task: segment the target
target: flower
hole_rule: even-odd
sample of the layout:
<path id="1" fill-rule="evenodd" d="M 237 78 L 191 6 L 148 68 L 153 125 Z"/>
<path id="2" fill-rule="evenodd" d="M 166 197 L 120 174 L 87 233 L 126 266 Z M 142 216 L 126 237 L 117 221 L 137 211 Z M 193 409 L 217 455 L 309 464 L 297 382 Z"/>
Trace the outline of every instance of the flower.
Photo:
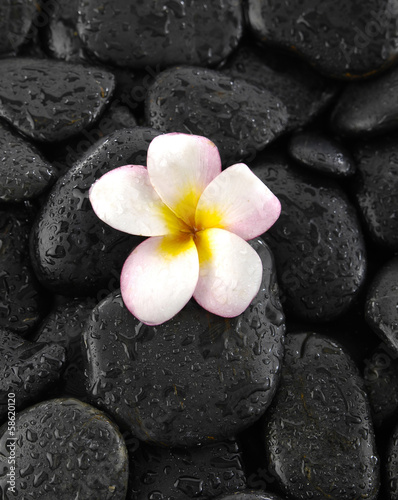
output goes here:
<path id="1" fill-rule="evenodd" d="M 245 241 L 264 233 L 279 217 L 281 207 L 278 199 L 246 165 L 239 163 L 221 171 L 221 162 L 217 146 L 205 137 L 176 133 L 159 135 L 149 144 L 146 167 L 137 165 L 126 165 L 108 172 L 92 185 L 89 196 L 93 209 L 100 219 L 114 228 L 132 234 L 150 237 L 135 248 L 124 264 L 121 275 L 121 294 L 126 307 L 142 322 L 151 325 L 160 324 L 170 319 L 182 309 L 192 296 L 205 309 L 220 316 L 233 317 L 243 312 L 258 292 L 262 277 L 262 263 L 256 251 Z"/>

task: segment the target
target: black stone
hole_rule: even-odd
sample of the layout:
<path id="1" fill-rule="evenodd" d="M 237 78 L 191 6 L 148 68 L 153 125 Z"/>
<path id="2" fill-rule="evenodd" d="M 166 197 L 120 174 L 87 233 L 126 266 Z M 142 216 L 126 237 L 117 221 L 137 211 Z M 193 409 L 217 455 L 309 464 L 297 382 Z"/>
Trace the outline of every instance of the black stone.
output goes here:
<path id="1" fill-rule="evenodd" d="M 365 316 L 366 320 L 371 327 L 389 347 L 391 351 L 398 356 L 398 258 L 396 257 L 381 268 L 373 280 L 368 291 L 365 307 Z"/>
<path id="2" fill-rule="evenodd" d="M 268 50 L 261 50 L 255 47 L 243 46 L 235 52 L 223 71 L 235 78 L 239 78 L 265 89 L 280 99 L 286 107 L 288 112 L 288 129 L 294 129 L 300 127 L 312 120 L 333 98 L 340 85 L 336 82 L 329 81 L 317 73 L 307 64 L 290 55 Z"/>
<path id="3" fill-rule="evenodd" d="M 283 352 L 284 317 L 280 306 L 272 256 L 267 246 L 260 239 L 251 242 L 263 261 L 263 281 L 259 292 L 245 312 L 236 318 L 230 319 L 212 315 L 191 301 L 171 320 L 159 326 L 151 327 L 140 323 L 124 306 L 121 296 L 116 291 L 96 307 L 84 333 L 87 367 L 87 389 L 93 403 L 111 415 L 123 429 L 128 429 L 138 438 L 158 445 L 187 446 L 224 439 L 234 435 L 258 419 L 270 404 L 276 389 Z"/>
<path id="4" fill-rule="evenodd" d="M 31 240 L 31 250 L 32 260 L 37 276 L 43 285 L 59 294 L 76 296 L 102 293 L 105 288 L 109 293 L 118 287 L 118 277 L 125 260 L 131 251 L 142 239 L 116 230 L 101 221 L 93 212 L 88 196 L 91 185 L 100 177 L 114 168 L 128 164 L 145 165 L 147 148 L 152 140 L 159 134 L 152 129 L 137 127 L 138 128 L 120 130 L 108 136 L 98 143 L 57 182 L 34 224 Z"/>
<path id="5" fill-rule="evenodd" d="M 0 126 L 0 200 L 6 202 L 17 202 L 38 197 L 44 191 L 56 180 L 57 173 L 53 167 L 48 163 L 37 149 L 16 133 L 6 124 L 2 123 Z"/>
<path id="6" fill-rule="evenodd" d="M 58 387 L 59 394 L 63 396 L 69 396 L 84 400 L 86 396 L 85 385 L 83 355 L 81 346 L 82 340 L 82 334 L 87 320 L 96 303 L 94 299 L 74 299 L 58 306 L 43 320 L 31 339 L 37 342 L 43 342 L 55 344 L 62 346 L 66 352 L 66 363 Z"/>
<path id="7" fill-rule="evenodd" d="M 72 399 L 55 399 L 43 402 L 29 408 L 18 414 L 15 423 L 16 431 L 13 437 L 7 430 L 7 424 L 0 429 L 0 491 L 5 493 L 12 465 L 7 461 L 10 456 L 11 445 L 15 445 L 15 494 L 8 490 L 5 498 L 22 500 L 29 498 L 33 500 L 49 499 L 68 500 L 72 498 L 87 500 L 125 500 L 127 492 L 128 462 L 126 446 L 118 429 L 107 416 L 98 410 L 80 401 Z M 10 441 L 11 436 L 16 439 Z"/>
<path id="8" fill-rule="evenodd" d="M 131 462 L 131 473 L 128 500 L 173 499 L 183 500 L 193 498 L 201 498 L 205 499 L 217 497 L 221 494 L 237 492 L 245 488 L 246 484 L 238 446 L 234 441 L 229 441 L 205 445 L 201 447 L 184 449 L 168 449 L 141 444 L 139 449 L 133 456 Z"/>
<path id="9" fill-rule="evenodd" d="M 392 421 L 395 422 L 398 414 L 398 361 L 396 355 L 392 353 L 385 344 L 381 343 L 363 362 L 363 378 L 365 383 L 365 387 L 369 400 L 372 416 L 372 420 L 376 427 L 380 429 Z"/>
<path id="10" fill-rule="evenodd" d="M 38 323 L 46 311 L 46 297 L 42 293 L 36 278 L 32 270 L 30 261 L 28 240 L 32 224 L 32 216 L 28 209 L 14 208 L 6 210 L 0 210 L 0 327 L 21 334 L 29 333 Z"/>
<path id="11" fill-rule="evenodd" d="M 2 0 L 0 4 L 0 54 L 9 54 L 17 52 L 20 47 L 25 41 L 32 25 L 32 20 L 34 19 L 36 11 L 36 4 L 34 0 Z"/>
<path id="12" fill-rule="evenodd" d="M 398 89 L 398 69 L 394 69 L 378 77 L 365 82 L 357 82 L 349 84 L 342 93 L 333 111 L 331 118 L 331 123 L 333 128 L 338 134 L 347 136 L 364 135 L 370 136 L 380 134 L 390 130 L 394 130 L 398 128 L 398 101 L 397 97 Z"/>
<path id="13" fill-rule="evenodd" d="M 46 142 L 53 142 L 65 140 L 77 134 L 96 120 L 104 110 L 114 90 L 115 82 L 112 74 L 102 69 L 46 59 L 12 58 L 0 60 L 0 116 L 9 122 L 22 133 L 33 139 Z"/>
<path id="14" fill-rule="evenodd" d="M 338 184 L 331 180 L 300 171 L 281 156 L 272 154 L 260 157 L 252 165 L 253 171 L 271 190 L 281 201 L 282 211 L 278 220 L 263 237 L 270 246 L 275 256 L 279 283 L 281 287 L 283 303 L 287 311 L 306 321 L 329 321 L 337 318 L 350 308 L 353 304 L 364 282 L 366 267 L 366 253 L 363 237 L 355 210 Z"/>
<path id="15" fill-rule="evenodd" d="M 265 443 L 270 466 L 283 492 L 294 500 L 335 498 L 346 500 L 357 498 L 376 499 L 379 487 L 379 469 L 375 446 L 375 440 L 368 402 L 363 387 L 363 382 L 354 363 L 338 344 L 325 337 L 314 334 L 289 334 L 286 338 L 286 354 L 282 371 L 281 383 L 270 409 L 265 416 Z"/>
<path id="16" fill-rule="evenodd" d="M 237 492 L 235 494 L 218 497 L 218 500 L 283 500 L 283 498 L 275 494 L 263 491 L 255 490 L 257 491 L 251 490 L 252 491 L 245 490 L 247 491 Z"/>
<path id="17" fill-rule="evenodd" d="M 135 0 L 129 3 L 124 0 L 80 0 L 79 7 L 78 33 L 85 46 L 101 60 L 122 66 L 141 67 L 160 64 L 164 67 L 179 64 L 206 65 L 218 63 L 227 57 L 238 44 L 242 31 L 242 9 L 240 1 L 230 0 L 215 0 L 204 4 L 198 1 L 164 0 L 149 3 Z"/>
<path id="18" fill-rule="evenodd" d="M 190 67 L 177 67 L 164 71 L 158 75 L 148 92 L 146 103 L 146 114 L 148 122 L 151 126 L 163 132 L 182 132 L 205 136 L 212 140 L 219 149 L 223 163 L 237 161 L 256 153 L 285 131 L 288 120 L 288 114 L 282 102 L 270 92 L 239 79 L 235 80 L 221 72 L 212 70 Z"/>
<path id="19" fill-rule="evenodd" d="M 294 160 L 307 167 L 324 174 L 339 178 L 343 178 L 351 176 L 355 173 L 355 164 L 350 152 L 337 140 L 322 134 L 314 132 L 299 132 L 292 137 L 289 143 L 289 153 Z"/>
<path id="20" fill-rule="evenodd" d="M 395 426 L 394 430 L 389 441 L 386 464 L 386 487 L 389 496 L 389 500 L 398 500 L 398 426 Z"/>
<path id="21" fill-rule="evenodd" d="M 61 371 L 65 362 L 65 349 L 57 344 L 38 343 L 25 340 L 16 334 L 0 329 L 0 423 L 6 422 L 8 406 L 7 402 L 9 394 L 15 394 L 15 400 L 14 404 L 17 411 L 35 402 L 44 395 L 47 390 L 56 384 L 60 377 Z"/>
<path id="22" fill-rule="evenodd" d="M 386 137 L 363 144 L 354 152 L 357 165 L 357 175 L 354 186 L 354 192 L 360 210 L 365 221 L 366 227 L 374 241 L 379 245 L 394 250 L 398 250 L 398 199 L 397 195 L 398 189 L 398 146 L 396 137 Z"/>
<path id="23" fill-rule="evenodd" d="M 247 0 L 247 14 L 249 25 L 253 34 L 260 42 L 288 50 L 304 58 L 319 71 L 333 77 L 351 79 L 370 76 L 380 71 L 397 59 L 398 50 L 397 13 L 395 7 L 387 0 L 358 0 L 347 2 L 343 0 L 325 0 L 319 3 L 312 0 L 295 1 L 283 0 Z"/>

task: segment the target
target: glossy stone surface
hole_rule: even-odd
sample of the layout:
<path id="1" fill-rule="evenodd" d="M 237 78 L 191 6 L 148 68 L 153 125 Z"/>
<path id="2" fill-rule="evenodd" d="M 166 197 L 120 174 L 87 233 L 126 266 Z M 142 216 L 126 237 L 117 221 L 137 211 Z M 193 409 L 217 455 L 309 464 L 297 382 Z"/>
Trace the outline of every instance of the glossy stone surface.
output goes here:
<path id="1" fill-rule="evenodd" d="M 389 441 L 386 464 L 386 479 L 387 491 L 389 496 L 389 500 L 398 500 L 398 434 L 398 426 L 395 427 Z"/>
<path id="2" fill-rule="evenodd" d="M 138 438 L 158 445 L 187 446 L 223 439 L 232 436 L 257 420 L 269 405 L 276 391 L 283 352 L 284 317 L 280 306 L 272 256 L 267 246 L 260 239 L 251 242 L 263 261 L 263 281 L 259 292 L 245 312 L 236 318 L 223 318 L 210 314 L 191 301 L 172 320 L 153 328 L 141 323 L 124 307 L 121 296 L 116 292 L 100 303 L 94 310 L 84 334 L 87 368 L 87 389 L 92 402 L 114 417 L 122 429 L 128 429 Z"/>
<path id="3" fill-rule="evenodd" d="M 32 330 L 39 322 L 46 310 L 46 296 L 43 295 L 32 269 L 29 254 L 28 238 L 32 223 L 32 215 L 28 209 L 12 207 L 6 210 L 0 208 L 0 327 L 21 334 L 25 334 Z"/>
<path id="4" fill-rule="evenodd" d="M 392 63 L 397 58 L 398 50 L 397 15 L 396 5 L 386 0 L 354 0 L 349 2 L 332 0 L 324 0 L 320 3 L 309 0 L 294 2 L 287 0 L 248 0 L 247 9 L 249 23 L 252 33 L 259 41 L 291 51 L 304 58 L 319 71 L 333 77 L 349 79 L 371 76 Z"/>
<path id="5" fill-rule="evenodd" d="M 381 134 L 390 130 L 394 130 L 398 128 L 398 102 L 396 97 L 398 90 L 398 68 L 392 70 L 368 81 L 351 83 L 345 89 L 339 98 L 331 116 L 331 124 L 335 131 L 341 135 L 352 136 Z"/>
<path id="6" fill-rule="evenodd" d="M 0 116 L 9 122 L 20 132 L 33 139 L 46 142 L 54 142 L 64 140 L 77 134 L 86 127 L 94 122 L 104 110 L 113 92 L 115 83 L 113 75 L 102 69 L 57 61 L 41 59 L 20 58 L 0 59 Z"/>
<path id="7" fill-rule="evenodd" d="M 58 381 L 65 362 L 65 350 L 61 346 L 53 344 L 31 342 L 23 339 L 16 334 L 0 328 L 0 423 L 4 423 L 7 418 L 7 404 L 8 394 L 12 393 L 16 395 L 14 404 L 17 411 L 45 396 L 45 392 Z"/>
<path id="8" fill-rule="evenodd" d="M 338 178 L 343 178 L 351 176 L 355 173 L 355 162 L 350 153 L 340 142 L 333 138 L 316 132 L 299 132 L 292 137 L 289 143 L 289 153 L 292 158 L 302 165 L 312 169 L 320 173 L 332 176 Z"/>
<path id="9" fill-rule="evenodd" d="M 4 54 L 15 53 L 24 42 L 27 36 L 36 12 L 36 5 L 34 0 L 3 0 L 0 4 L 0 54 Z"/>
<path id="10" fill-rule="evenodd" d="M 56 170 L 48 163 L 37 149 L 17 134 L 6 123 L 0 125 L 0 200 L 7 202 L 18 202 L 27 199 L 35 198 L 48 188 L 56 180 Z"/>
<path id="11" fill-rule="evenodd" d="M 398 357 L 398 258 L 395 258 L 382 267 L 374 278 L 368 290 L 365 308 L 365 316 L 366 320 L 371 327 Z"/>
<path id="12" fill-rule="evenodd" d="M 279 389 L 270 409 L 265 416 L 265 442 L 269 463 L 279 484 L 286 496 L 299 500 L 310 498 L 322 500 L 329 497 L 344 500 L 359 498 L 376 499 L 379 487 L 379 468 L 374 436 L 368 403 L 363 388 L 363 383 L 353 362 L 338 344 L 315 334 L 291 334 L 286 337 L 286 352 Z"/>
<path id="13" fill-rule="evenodd" d="M 66 395 L 84 400 L 86 396 L 84 373 L 83 356 L 81 347 L 82 339 L 82 334 L 87 320 L 96 303 L 95 299 L 74 299 L 59 305 L 49 313 L 37 329 L 31 339 L 36 342 L 45 342 L 60 345 L 66 350 L 66 360 L 65 367 L 58 385 L 58 390 L 61 395 Z"/>
<path id="14" fill-rule="evenodd" d="M 231 163 L 252 156 L 285 131 L 288 120 L 288 113 L 282 101 L 269 92 L 242 80 L 235 80 L 221 72 L 207 69 L 188 67 L 176 67 L 160 73 L 149 90 L 146 101 L 146 117 L 151 126 L 163 132 L 182 132 L 205 136 L 213 141 L 219 149 L 223 163 Z"/>
<path id="15" fill-rule="evenodd" d="M 92 209 L 88 196 L 91 185 L 100 177 L 110 170 L 128 164 L 145 165 L 147 149 L 151 140 L 159 134 L 152 129 L 137 127 L 138 128 L 120 130 L 108 136 L 98 143 L 57 182 L 36 220 L 32 231 L 31 246 L 32 261 L 37 275 L 43 285 L 57 293 L 73 295 L 97 294 L 106 288 L 110 293 L 114 289 L 110 286 L 118 279 L 123 263 L 132 250 L 142 239 L 113 229 L 98 218 Z"/>
<path id="16" fill-rule="evenodd" d="M 366 269 L 366 251 L 360 226 L 355 210 L 338 184 L 331 180 L 317 177 L 312 173 L 307 173 L 295 167 L 282 156 L 267 154 L 252 163 L 253 171 L 271 190 L 280 199 L 282 206 L 282 213 L 278 220 L 263 237 L 270 246 L 275 256 L 279 283 L 281 287 L 283 304 L 286 311 L 308 321 L 328 321 L 337 318 L 350 308 L 354 302 L 364 282 Z"/>
<path id="17" fill-rule="evenodd" d="M 357 176 L 354 187 L 354 193 L 366 227 L 371 236 L 376 243 L 392 250 L 398 250 L 398 199 L 397 195 L 398 189 L 398 146 L 395 136 L 387 137 L 364 143 L 356 150 L 355 155 L 357 166 Z"/>
<path id="18" fill-rule="evenodd" d="M 268 492 L 256 490 L 246 490 L 241 492 L 236 492 L 235 494 L 218 497 L 221 500 L 284 500 L 279 496 Z"/>
<path id="19" fill-rule="evenodd" d="M 234 78 L 239 78 L 269 91 L 281 100 L 288 110 L 288 128 L 292 129 L 303 126 L 317 115 L 331 100 L 340 86 L 338 82 L 328 81 L 315 71 L 308 65 L 294 57 L 274 51 L 261 49 L 250 46 L 242 46 L 233 55 L 223 71 Z"/>
<path id="20" fill-rule="evenodd" d="M 15 493 L 8 492 L 6 498 L 24 500 L 29 498 L 33 500 L 49 499 L 71 500 L 72 496 L 81 500 L 124 500 L 127 492 L 128 460 L 126 447 L 118 429 L 107 416 L 95 408 L 74 399 L 55 399 L 40 403 L 25 410 L 17 415 L 15 436 L 11 436 L 4 425 L 0 430 L 0 491 L 4 493 L 11 465 L 7 462 L 10 455 L 10 444 L 15 444 Z M 14 437 L 16 441 L 8 441 L 10 437 Z"/>
<path id="21" fill-rule="evenodd" d="M 242 33 L 242 9 L 240 1 L 230 0 L 214 0 L 204 4 L 195 0 L 162 0 L 154 2 L 115 0 L 79 0 L 79 18 L 77 28 L 80 37 L 87 48 L 101 60 L 122 66 L 142 67 L 160 64 L 162 67 L 178 64 L 204 65 L 215 64 L 226 58 L 237 45 Z"/>
<path id="22" fill-rule="evenodd" d="M 245 478 L 238 446 L 234 441 L 211 444 L 196 448 L 180 449 L 168 449 L 141 444 L 138 451 L 133 455 L 128 500 L 149 500 L 155 498 L 168 499 L 215 498 L 222 494 L 237 492 L 245 488 Z"/>

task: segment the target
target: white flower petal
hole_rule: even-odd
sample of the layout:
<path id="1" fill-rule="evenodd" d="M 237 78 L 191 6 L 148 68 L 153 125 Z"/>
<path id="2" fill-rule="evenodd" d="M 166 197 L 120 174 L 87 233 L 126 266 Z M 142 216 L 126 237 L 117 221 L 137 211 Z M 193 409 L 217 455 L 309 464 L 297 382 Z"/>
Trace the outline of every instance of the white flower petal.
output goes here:
<path id="1" fill-rule="evenodd" d="M 178 231 L 185 225 L 162 201 L 150 182 L 147 170 L 144 166 L 126 165 L 115 169 L 107 173 L 94 183 L 90 190 L 89 198 L 96 215 L 103 221 L 112 227 L 130 234 L 146 236 L 154 236 L 163 235 Z"/>
<path id="2" fill-rule="evenodd" d="M 196 206 L 201 194 L 206 187 L 221 171 L 221 161 L 217 147 L 209 139 L 199 136 L 175 133 L 157 136 L 151 143 L 148 149 L 147 166 L 150 179 L 155 189 L 167 206 L 188 224 L 193 226 Z"/>
<path id="3" fill-rule="evenodd" d="M 223 228 L 236 234 L 246 240 L 251 239 L 263 233 L 271 227 L 278 218 L 281 210 L 281 206 L 279 200 L 257 176 L 245 164 L 236 164 L 226 169 L 206 187 L 200 198 L 197 207 L 195 225 L 199 230 L 214 227 Z"/>
<path id="4" fill-rule="evenodd" d="M 199 263 L 197 250 L 192 236 L 187 234 L 179 236 L 152 237 L 146 240 L 137 247 L 130 255 L 126 261 L 122 270 L 120 283 L 122 296 L 126 307 L 142 322 L 151 325 L 160 324 L 170 319 L 181 310 L 190 299 L 196 287 L 199 273 Z"/>
<path id="5" fill-rule="evenodd" d="M 259 255 L 248 243 L 238 236 L 225 230 L 214 228 L 196 233 L 196 243 L 198 250 L 200 267 L 198 284 L 193 295 L 196 301 L 205 309 L 215 314 L 225 317 L 233 317 L 242 313 L 248 306 L 260 288 L 262 276 L 262 264 Z"/>

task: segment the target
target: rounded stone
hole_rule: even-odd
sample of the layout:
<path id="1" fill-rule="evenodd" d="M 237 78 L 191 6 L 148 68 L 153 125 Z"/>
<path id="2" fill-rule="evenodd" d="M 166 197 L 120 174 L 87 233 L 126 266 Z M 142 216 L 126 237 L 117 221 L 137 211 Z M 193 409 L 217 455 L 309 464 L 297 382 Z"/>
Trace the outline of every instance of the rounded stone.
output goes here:
<path id="1" fill-rule="evenodd" d="M 283 351 L 284 317 L 280 306 L 272 256 L 267 246 L 260 239 L 250 242 L 263 260 L 263 278 L 260 290 L 244 313 L 236 318 L 222 318 L 207 312 L 191 301 L 170 321 L 155 327 L 142 324 L 126 308 L 119 293 L 113 293 L 95 308 L 84 332 L 85 356 L 87 367 L 87 389 L 91 401 L 112 416 L 122 429 L 128 429 L 141 440 L 160 445 L 187 446 L 224 439 L 234 435 L 258 419 L 270 404 L 277 386 Z"/>
<path id="2" fill-rule="evenodd" d="M 102 69 L 47 59 L 14 58 L 0 60 L 0 116 L 10 123 L 21 133 L 35 140 L 46 142 L 55 142 L 67 139 L 77 134 L 90 125 L 101 115 L 113 93 L 115 84 L 114 75 Z"/>
<path id="3" fill-rule="evenodd" d="M 154 2 L 115 0 L 80 0 L 78 5 L 79 15 L 77 27 L 80 38 L 88 49 L 100 60 L 122 66 L 139 67 L 160 65 L 164 67 L 179 64 L 206 65 L 219 63 L 228 56 L 237 45 L 242 34 L 242 9 L 240 0 L 215 0 L 205 3 L 195 0 L 162 0 Z"/>
<path id="4" fill-rule="evenodd" d="M 292 2 L 288 0 L 248 0 L 246 9 L 249 25 L 253 34 L 260 42 L 288 50 L 302 57 L 319 71 L 331 77 L 347 79 L 364 78 L 373 75 L 390 65 L 396 60 L 398 53 L 397 12 L 396 5 L 388 0 L 356 0 L 348 2 L 341 0 L 324 0 L 320 2 L 305 0 Z"/>
<path id="5" fill-rule="evenodd" d="M 271 190 L 281 201 L 282 211 L 278 220 L 262 237 L 270 246 L 275 256 L 279 283 L 281 287 L 283 304 L 287 312 L 307 321 L 328 321 L 338 318 L 352 306 L 364 284 L 366 269 L 366 250 L 358 218 L 355 210 L 338 184 L 332 180 L 299 170 L 284 157 L 278 154 L 267 154 L 257 159 L 251 166 L 254 172 Z"/>
<path id="6" fill-rule="evenodd" d="M 31 29 L 33 20 L 37 11 L 35 0 L 3 0 L 0 4 L 0 54 L 5 54 L 16 53 L 21 45 L 23 44 L 28 37 L 29 31 Z"/>
<path id="7" fill-rule="evenodd" d="M 15 447 L 15 493 L 7 492 L 7 498 L 30 499 L 35 500 L 48 499 L 71 500 L 71 497 L 81 500 L 124 500 L 127 494 L 128 460 L 126 447 L 118 429 L 107 416 L 95 408 L 73 398 L 69 399 L 55 399 L 43 402 L 29 408 L 18 414 L 15 421 L 15 432 L 13 437 L 7 429 L 7 424 L 0 429 L 0 488 L 5 491 L 12 465 L 9 461 L 11 446 Z"/>
<path id="8" fill-rule="evenodd" d="M 379 487 L 379 461 L 376 453 L 375 440 L 368 402 L 363 387 L 363 382 L 354 363 L 338 344 L 325 337 L 303 333 L 286 336 L 286 352 L 280 385 L 270 409 L 264 417 L 265 431 L 265 444 L 270 465 L 279 485 L 286 496 L 299 500 L 309 499 L 322 500 L 329 497 L 350 500 L 354 498 L 364 498 L 376 500 Z"/>
<path id="9" fill-rule="evenodd" d="M 145 165 L 147 149 L 151 141 L 159 134 L 152 129 L 137 127 L 136 128 L 119 130 L 108 136 L 98 143 L 61 178 L 57 181 L 36 220 L 31 233 L 31 251 L 32 261 L 36 274 L 43 285 L 57 293 L 75 296 L 94 294 L 102 294 L 104 289 L 111 293 L 118 285 L 119 275 L 124 262 L 129 254 L 142 238 L 117 231 L 101 221 L 93 211 L 89 199 L 89 189 L 96 180 L 110 170 L 125 165 L 132 164 Z"/>
<path id="10" fill-rule="evenodd" d="M 282 101 L 266 90 L 239 79 L 235 80 L 220 71 L 190 67 L 176 67 L 161 72 L 149 89 L 146 100 L 146 115 L 148 123 L 153 127 L 163 132 L 175 132 L 190 133 L 207 137 L 215 143 L 219 150 L 223 164 L 235 162 L 254 155 L 285 131 L 288 121 L 288 113 Z"/>

